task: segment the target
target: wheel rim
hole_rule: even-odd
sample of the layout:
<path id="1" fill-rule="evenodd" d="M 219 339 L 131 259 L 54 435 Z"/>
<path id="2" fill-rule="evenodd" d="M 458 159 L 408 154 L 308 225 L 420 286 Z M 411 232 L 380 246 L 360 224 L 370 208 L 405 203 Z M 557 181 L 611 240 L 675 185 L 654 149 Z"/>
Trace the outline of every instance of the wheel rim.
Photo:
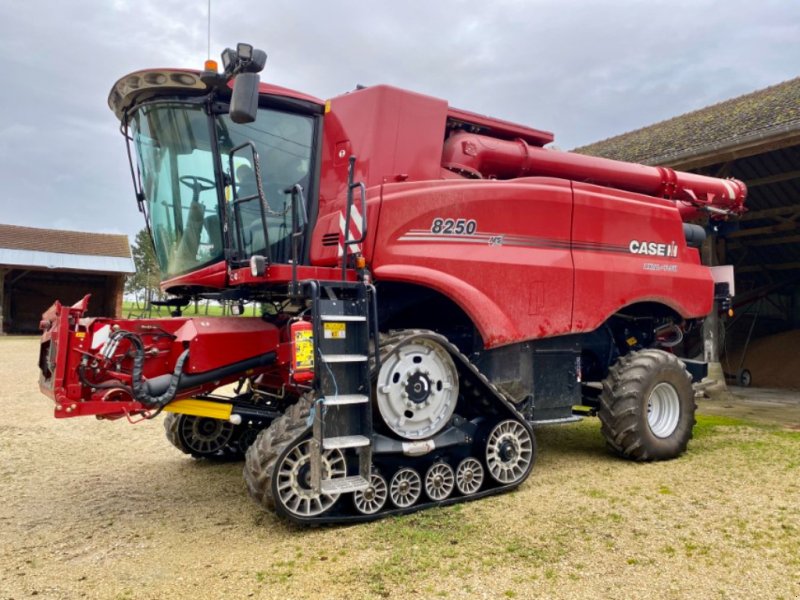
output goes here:
<path id="1" fill-rule="evenodd" d="M 180 425 L 180 432 L 182 440 L 187 448 L 191 453 L 203 455 L 214 455 L 224 449 L 230 441 L 234 432 L 234 426 L 228 421 L 203 417 L 183 416 Z"/>
<path id="2" fill-rule="evenodd" d="M 391 430 L 405 439 L 422 439 L 436 434 L 446 425 L 453 413 L 458 399 L 458 374 L 450 354 L 439 344 L 432 340 L 419 339 L 397 348 L 383 363 L 378 376 L 377 393 L 377 403 L 381 416 Z"/>
<path id="3" fill-rule="evenodd" d="M 477 459 L 470 457 L 461 461 L 456 470 L 456 484 L 460 493 L 464 495 L 470 495 L 476 493 L 480 488 L 483 482 L 484 476 L 484 470 L 482 465 Z"/>
<path id="4" fill-rule="evenodd" d="M 446 499 L 452 493 L 455 483 L 455 478 L 453 469 L 449 464 L 440 462 L 433 465 L 428 469 L 425 479 L 425 487 L 426 493 L 432 500 L 439 501 Z"/>
<path id="5" fill-rule="evenodd" d="M 675 432 L 680 418 L 680 398 L 675 387 L 666 382 L 661 382 L 654 387 L 649 396 L 647 407 L 647 419 L 650 430 L 656 437 L 667 438 Z"/>
<path id="6" fill-rule="evenodd" d="M 421 494 L 422 484 L 420 476 L 414 469 L 408 468 L 403 468 L 396 473 L 392 478 L 390 486 L 390 498 L 395 505 L 400 508 L 405 508 L 410 506 L 415 503 Z"/>
<path id="7" fill-rule="evenodd" d="M 297 444 L 286 454 L 277 467 L 277 486 L 278 498 L 284 508 L 291 513 L 298 516 L 307 517 L 319 515 L 329 510 L 338 499 L 341 494 L 316 494 L 312 491 L 310 483 L 311 441 L 306 440 Z M 346 476 L 346 463 L 341 450 L 328 450 L 322 454 L 322 460 L 321 471 L 323 479 L 332 479 Z"/>
<path id="8" fill-rule="evenodd" d="M 488 437 L 486 449 L 486 462 L 491 476 L 501 484 L 510 484 L 519 481 L 526 475 L 533 459 L 533 440 L 526 428 L 520 423 L 514 420 L 507 420 L 497 424 Z"/>
<path id="9" fill-rule="evenodd" d="M 373 473 L 370 480 L 370 485 L 367 489 L 356 491 L 353 498 L 356 509 L 363 514 L 369 515 L 377 513 L 384 505 L 388 496 L 388 488 L 386 480 L 379 474 Z"/>

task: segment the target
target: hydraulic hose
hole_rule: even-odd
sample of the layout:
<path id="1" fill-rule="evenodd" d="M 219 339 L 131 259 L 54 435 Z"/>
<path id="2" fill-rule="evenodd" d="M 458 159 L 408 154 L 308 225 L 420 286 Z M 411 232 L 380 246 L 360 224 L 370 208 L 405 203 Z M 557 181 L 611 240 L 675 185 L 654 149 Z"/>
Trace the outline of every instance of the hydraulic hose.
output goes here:
<path id="1" fill-rule="evenodd" d="M 145 357 L 144 344 L 139 336 L 131 332 L 120 330 L 110 336 L 107 348 L 115 348 L 119 341 L 126 339 L 130 342 L 134 350 L 132 377 L 132 387 L 134 399 L 149 407 L 161 408 L 173 400 L 176 394 L 185 363 L 189 356 L 189 349 L 185 349 L 177 360 L 167 388 L 162 394 L 155 396 L 148 393 L 146 384 L 143 379 L 143 372 Z"/>

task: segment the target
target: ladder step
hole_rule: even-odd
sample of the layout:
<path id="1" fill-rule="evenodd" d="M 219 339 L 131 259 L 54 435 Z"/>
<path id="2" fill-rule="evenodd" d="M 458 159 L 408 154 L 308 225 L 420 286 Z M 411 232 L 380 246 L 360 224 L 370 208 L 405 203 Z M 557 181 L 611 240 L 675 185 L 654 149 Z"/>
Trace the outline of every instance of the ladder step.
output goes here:
<path id="1" fill-rule="evenodd" d="M 322 314 L 319 318 L 323 321 L 327 321 L 342 322 L 346 321 L 351 322 L 364 322 L 367 320 L 366 316 L 356 315 L 344 315 L 326 314 Z"/>
<path id="2" fill-rule="evenodd" d="M 371 445 L 370 439 L 361 435 L 351 435 L 347 436 L 343 436 L 323 438 L 323 450 L 341 449 L 362 447 Z"/>
<path id="3" fill-rule="evenodd" d="M 349 476 L 347 477 L 321 480 L 321 492 L 325 494 L 345 493 L 358 491 L 367 489 L 370 484 L 366 479 L 360 476 Z"/>
<path id="4" fill-rule="evenodd" d="M 370 400 L 368 396 L 360 394 L 341 394 L 337 396 L 325 397 L 322 400 L 323 404 L 329 406 L 342 405 L 359 404 L 366 403 Z"/>
<path id="5" fill-rule="evenodd" d="M 321 358 L 323 362 L 330 363 L 364 362 L 368 360 L 367 355 L 351 354 L 320 354 Z"/>

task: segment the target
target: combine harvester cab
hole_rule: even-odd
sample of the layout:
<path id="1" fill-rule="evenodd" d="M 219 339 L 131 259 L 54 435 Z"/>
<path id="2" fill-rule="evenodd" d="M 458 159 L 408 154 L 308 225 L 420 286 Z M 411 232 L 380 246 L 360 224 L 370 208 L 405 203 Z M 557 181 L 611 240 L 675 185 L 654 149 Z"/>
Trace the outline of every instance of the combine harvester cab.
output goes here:
<path id="1" fill-rule="evenodd" d="M 202 459 L 245 458 L 244 475 L 250 496 L 261 506 L 300 524 L 364 521 L 513 490 L 527 480 L 536 459 L 535 426 L 599 416 L 609 448 L 630 460 L 670 460 L 686 450 L 694 422 L 693 382 L 705 375 L 705 364 L 676 358 L 672 348 L 719 303 L 729 302 L 733 280 L 716 282 L 697 252 L 706 231 L 692 219 L 724 219 L 743 212 L 746 187 L 739 182 L 547 150 L 552 134 L 450 107 L 442 100 L 383 85 L 362 89 L 325 101 L 259 81 L 267 54 L 242 44 L 223 53 L 223 73 L 212 63 L 203 71 L 162 69 L 134 72 L 115 83 L 108 100 L 126 135 L 137 201 L 149 227 L 173 319 L 114 319 L 86 316 L 89 296 L 69 308 L 57 302 L 43 315 L 40 389 L 54 401 L 56 418 L 93 415 L 103 419 L 149 420 L 165 410 L 166 437 L 179 451 Z M 184 318 L 180 309 L 198 298 L 224 302 L 242 315 L 246 304 L 260 305 L 260 317 Z"/>

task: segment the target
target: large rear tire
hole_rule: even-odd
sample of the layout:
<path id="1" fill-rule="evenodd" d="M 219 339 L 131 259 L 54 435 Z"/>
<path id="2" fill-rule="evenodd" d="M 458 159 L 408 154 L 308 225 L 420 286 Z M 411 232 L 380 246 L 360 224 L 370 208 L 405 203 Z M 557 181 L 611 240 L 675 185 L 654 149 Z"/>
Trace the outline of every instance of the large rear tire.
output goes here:
<path id="1" fill-rule="evenodd" d="M 695 424 L 695 403 L 691 377 L 682 362 L 672 354 L 659 350 L 649 349 L 634 352 L 621 358 L 610 370 L 608 377 L 603 382 L 603 390 L 600 397 L 601 404 L 598 416 L 602 424 L 601 430 L 610 448 L 620 456 L 639 461 L 664 460 L 674 458 L 685 452 Z"/>

